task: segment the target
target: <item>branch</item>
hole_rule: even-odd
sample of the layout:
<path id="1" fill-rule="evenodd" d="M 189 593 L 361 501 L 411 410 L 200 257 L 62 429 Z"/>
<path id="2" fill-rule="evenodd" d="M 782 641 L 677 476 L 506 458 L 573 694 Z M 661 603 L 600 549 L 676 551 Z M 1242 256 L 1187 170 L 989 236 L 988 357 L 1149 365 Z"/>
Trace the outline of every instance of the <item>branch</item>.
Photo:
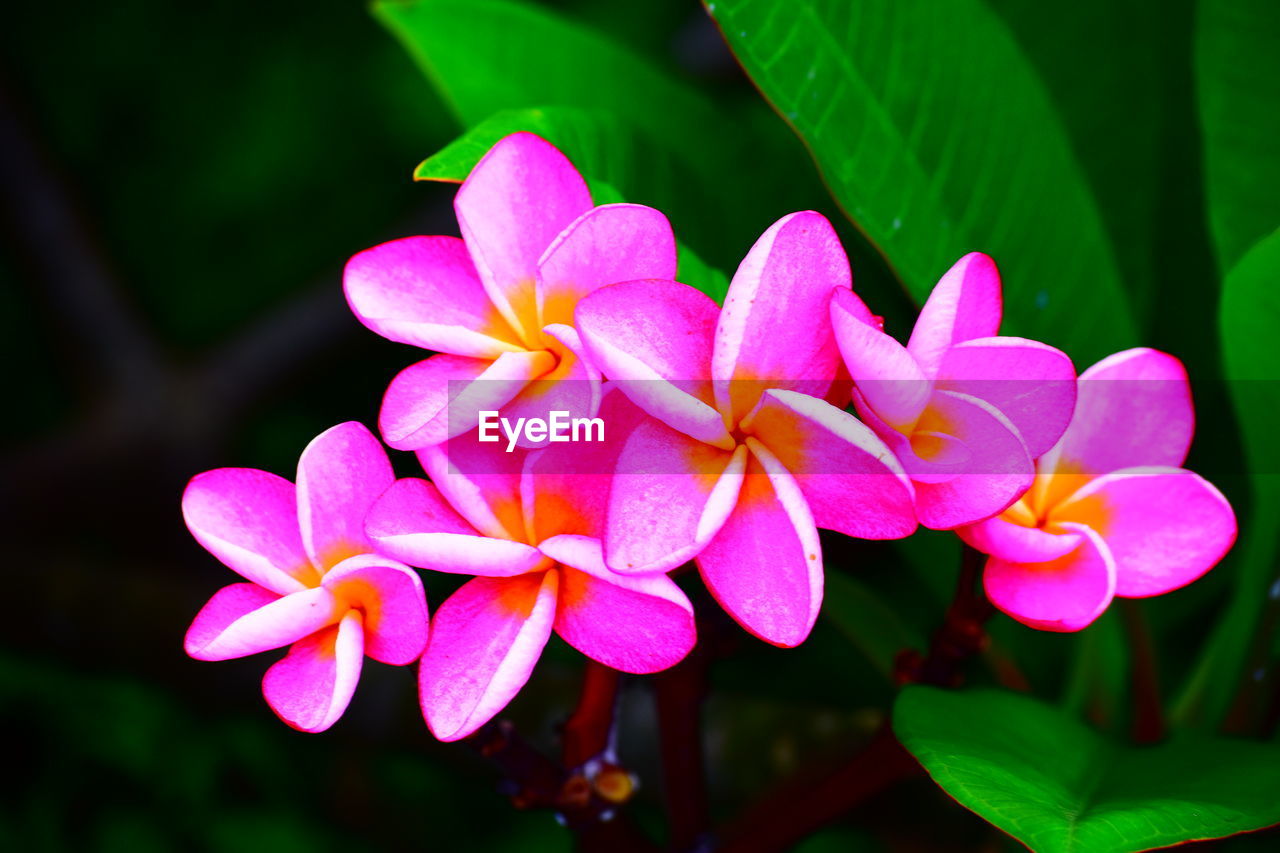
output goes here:
<path id="1" fill-rule="evenodd" d="M 701 726 L 701 706 L 706 694 L 706 681 L 709 664 L 706 643 L 699 643 L 682 662 L 654 677 L 654 693 L 660 736 L 663 784 L 669 826 L 668 849 L 675 851 L 697 850 L 706 841 L 710 826 Z"/>

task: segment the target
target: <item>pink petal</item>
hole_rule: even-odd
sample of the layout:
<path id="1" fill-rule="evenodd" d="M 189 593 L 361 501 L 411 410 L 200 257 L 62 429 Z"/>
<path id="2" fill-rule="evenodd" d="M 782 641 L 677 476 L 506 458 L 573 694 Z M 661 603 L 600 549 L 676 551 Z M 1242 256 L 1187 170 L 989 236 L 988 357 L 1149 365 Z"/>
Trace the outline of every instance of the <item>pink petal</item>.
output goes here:
<path id="1" fill-rule="evenodd" d="M 1109 606 L 1116 589 L 1116 569 L 1106 545 L 1096 533 L 1087 527 L 1067 524 L 1063 526 L 1081 535 L 1080 545 L 1066 555 L 1050 562 L 1028 563 L 1007 562 L 993 557 L 987 563 L 984 575 L 984 586 L 987 596 L 996 607 L 1018 621 L 1041 630 L 1061 632 L 1079 631 L 1091 623 Z"/>
<path id="2" fill-rule="evenodd" d="M 606 561 L 612 570 L 630 574 L 668 571 L 693 558 L 708 543 L 734 509 L 746 462 L 746 451 L 740 447 L 732 453 L 696 441 L 654 419 L 648 419 L 634 430 L 621 452 L 613 482 L 605 534 Z"/>
<path id="3" fill-rule="evenodd" d="M 823 593 L 823 575 L 821 550 L 814 521 L 797 483 L 770 452 L 752 437 L 746 440 L 752 455 L 735 511 L 696 559 L 706 585 L 723 608 L 750 633 L 770 643 L 786 647 L 796 646 L 808 636 L 819 612 Z"/>
<path id="4" fill-rule="evenodd" d="M 379 427 L 386 444 L 398 450 L 415 450 L 436 444 L 476 428 L 480 411 L 499 410 L 517 396 L 527 384 L 553 367 L 555 360 L 548 352 L 505 352 L 492 362 L 449 355 L 436 355 L 403 369 L 392 381 L 385 394 L 379 418 Z"/>
<path id="5" fill-rule="evenodd" d="M 447 503 L 435 485 L 420 479 L 407 478 L 396 481 L 375 505 L 368 517 L 367 530 L 379 553 L 414 566 L 452 573 L 503 577 L 526 573 L 543 561 L 541 554 L 530 545 L 504 538 L 493 538 L 480 534 Z"/>
<path id="6" fill-rule="evenodd" d="M 228 627 L 244 616 L 274 601 L 279 600 L 281 596 L 252 583 L 235 583 L 220 589 L 197 614 L 184 639 L 184 647 L 188 654 L 197 659 L 214 659 L 202 657 L 202 651 L 226 631 Z"/>
<path id="7" fill-rule="evenodd" d="M 509 136 L 496 143 L 474 168 L 457 193 L 454 204 L 461 232 L 490 300 L 514 328 L 523 332 L 527 340 L 538 330 L 535 282 L 539 260 L 564 229 L 593 205 L 584 180 L 559 150 L 541 138 L 523 131 Z"/>
<path id="8" fill-rule="evenodd" d="M 282 720 L 294 728 L 312 733 L 323 731 L 333 725 L 346 709 L 355 690 L 362 666 L 364 639 L 360 613 L 354 610 L 347 613 L 338 624 L 315 633 L 295 643 L 287 656 L 268 669 L 263 681 L 263 691 L 269 705 Z"/>
<path id="9" fill-rule="evenodd" d="M 816 526 L 867 539 L 892 539 L 910 535 L 917 527 L 912 486 L 892 452 L 870 429 L 848 413 L 818 399 L 792 391 L 774 390 L 766 391 L 755 411 L 743 421 L 743 427 L 773 453 L 797 482 L 813 514 Z"/>
<path id="10" fill-rule="evenodd" d="M 206 550 L 246 579 L 281 595 L 303 589 L 318 581 L 318 574 L 306 555 L 299 533 L 295 486 L 288 481 L 269 472 L 245 468 L 223 468 L 202 473 L 192 479 L 183 494 L 182 511 L 188 529 Z"/>
<path id="11" fill-rule="evenodd" d="M 814 211 L 789 214 L 770 227 L 752 247 L 734 275 L 717 325 L 712 366 L 717 407 L 734 423 L 752 409 L 764 387 L 794 389 L 822 398 L 836 376 L 840 357 L 831 328 L 829 305 L 834 288 L 849 289 L 852 281 L 847 258 L 829 221 Z"/>
<path id="12" fill-rule="evenodd" d="M 549 555 L 564 552 L 576 566 L 562 570 L 554 630 L 567 642 L 592 659 L 617 670 L 633 673 L 650 673 L 665 669 L 679 662 L 697 642 L 693 607 L 679 587 L 663 573 L 635 576 L 618 575 L 605 567 L 598 540 L 576 536 L 558 536 L 543 543 L 543 551 Z"/>
<path id="13" fill-rule="evenodd" d="M 552 444 L 544 449 L 528 455 L 521 480 L 522 505 L 527 512 L 526 525 L 530 542 L 539 542 L 559 534 L 580 534 L 599 538 L 604 536 L 610 496 L 619 455 L 630 435 L 648 416 L 615 387 L 606 393 L 598 415 L 606 427 L 603 441 Z"/>
<path id="14" fill-rule="evenodd" d="M 660 211 L 637 204 L 610 204 L 588 210 L 564 230 L 543 255 L 539 264 L 539 302 L 543 324 L 573 324 L 575 306 L 581 298 L 605 285 L 642 279 L 673 279 L 676 274 L 676 243 L 669 222 Z"/>
<path id="15" fill-rule="evenodd" d="M 865 309 L 850 291 L 837 290 L 832 300 L 830 312 L 836 339 L 846 367 L 866 401 L 885 422 L 897 429 L 909 433 L 927 404 L 932 390 L 932 383 L 927 380 L 912 355 L 893 338 L 861 319 L 859 308 Z"/>
<path id="16" fill-rule="evenodd" d="M 853 402 L 860 418 L 886 445 L 894 454 L 913 483 L 940 483 L 949 481 L 965 471 L 973 456 L 967 445 L 960 439 L 942 432 L 914 427 L 911 432 L 904 434 L 884 421 L 868 403 L 858 387 L 853 390 Z"/>
<path id="17" fill-rule="evenodd" d="M 307 589 L 268 601 L 255 609 L 243 612 L 250 596 L 233 585 L 218 592 L 198 614 L 187 635 L 186 650 L 193 658 L 204 660 L 226 660 L 283 647 L 338 621 L 347 609 L 325 588 Z"/>
<path id="18" fill-rule="evenodd" d="M 553 369 L 526 385 L 514 399 L 503 407 L 500 415 L 515 424 L 521 418 L 540 418 L 547 422 L 553 412 L 561 412 L 569 419 L 595 417 L 600 404 L 601 390 L 601 374 L 592 363 L 583 357 L 584 348 L 576 330 L 566 325 L 550 325 L 543 329 L 544 338 L 548 339 L 557 363 Z M 536 441 L 529 439 L 522 433 L 518 440 L 518 446 L 529 448 L 547 446 L 549 441 Z"/>
<path id="19" fill-rule="evenodd" d="M 421 450 L 416 454 L 424 469 L 447 503 L 483 535 L 494 538 L 527 541 L 525 515 L 520 499 L 521 476 L 528 451 L 517 448 L 508 454 L 505 443 L 484 443 L 476 441 L 476 433 L 470 433 Z"/>
<path id="20" fill-rule="evenodd" d="M 916 482 L 916 508 L 920 523 L 933 529 L 949 529 L 978 522 L 1002 512 L 1026 492 L 1034 480 L 1034 465 L 1017 431 L 1004 416 L 989 404 L 970 396 L 949 391 L 936 391 L 917 428 L 952 436 L 964 443 L 970 454 L 962 472 L 944 482 Z"/>
<path id="21" fill-rule="evenodd" d="M 1075 371 L 1070 359 L 1059 350 L 1038 342 L 1013 337 L 993 337 L 969 340 L 956 345 L 945 353 L 937 375 L 937 388 L 965 393 L 990 403 L 1010 420 L 1017 429 L 1033 459 L 1043 455 L 1058 441 L 1071 419 L 1076 397 Z"/>
<path id="22" fill-rule="evenodd" d="M 1014 523 L 1000 515 L 970 526 L 960 527 L 955 531 L 963 541 L 980 551 L 1005 562 L 1014 563 L 1037 563 L 1048 562 L 1064 556 L 1077 548 L 1081 541 L 1081 534 L 1067 531 L 1049 532 L 1037 527 L 1029 527 Z"/>
<path id="23" fill-rule="evenodd" d="M 528 679 L 550 635 L 556 608 L 558 571 L 507 578 L 477 578 L 465 584 L 444 602 L 435 614 L 428 646 L 421 661 L 419 687 L 421 704 L 428 727 L 442 741 L 455 741 L 472 733 L 507 705 Z"/>
<path id="24" fill-rule="evenodd" d="M 364 517 L 380 494 L 394 482 L 395 477 L 385 451 L 369 430 L 359 422 L 347 422 L 331 428 L 312 440 L 299 459 L 297 479 L 298 520 L 304 545 L 314 565 L 323 570 L 352 555 L 374 550 L 364 533 Z"/>
<path id="25" fill-rule="evenodd" d="M 1050 523 L 1072 522 L 1090 527 L 1103 538 L 1113 557 L 1116 570 L 1116 596 L 1144 597 L 1162 594 L 1189 584 L 1217 564 L 1234 543 L 1237 531 L 1235 516 L 1228 501 L 1212 484 L 1188 470 L 1168 468 L 1139 468 L 1117 471 L 1092 481 L 1050 512 Z"/>
<path id="26" fill-rule="evenodd" d="M 941 279 L 922 308 L 907 346 L 928 378 L 935 376 L 948 349 L 954 345 L 971 339 L 995 336 L 998 332 L 1002 312 L 1001 289 L 999 273 L 993 260 L 984 254 L 975 252 L 963 256 Z"/>
<path id="27" fill-rule="evenodd" d="M 1181 362 L 1172 356 L 1152 349 L 1138 348 L 1117 353 L 1088 368 L 1079 378 L 1075 416 L 1060 442 L 1041 463 L 1041 471 L 1098 476 L 1124 468 L 1148 466 L 1182 466 L 1195 428 L 1189 381 Z"/>
<path id="28" fill-rule="evenodd" d="M 371 658 L 391 665 L 405 665 L 418 659 L 425 647 L 428 633 L 428 611 L 422 583 L 415 571 L 378 555 L 366 554 L 347 559 L 327 573 L 323 581 L 324 586 L 350 607 L 359 609 L 363 615 L 364 651 Z"/>
<path id="29" fill-rule="evenodd" d="M 632 281 L 601 288 L 579 304 L 575 317 L 588 357 L 640 407 L 665 423 L 696 439 L 733 449 L 721 415 L 715 409 L 709 373 L 714 329 L 720 309 L 711 298 L 690 287 L 671 281 Z"/>
<path id="30" fill-rule="evenodd" d="M 353 256 L 344 270 L 344 291 L 353 312 L 364 325 L 386 338 L 430 350 L 475 358 L 493 359 L 502 353 L 524 349 L 515 333 L 489 300 L 462 239 L 444 236 L 418 236 L 387 242 Z"/>

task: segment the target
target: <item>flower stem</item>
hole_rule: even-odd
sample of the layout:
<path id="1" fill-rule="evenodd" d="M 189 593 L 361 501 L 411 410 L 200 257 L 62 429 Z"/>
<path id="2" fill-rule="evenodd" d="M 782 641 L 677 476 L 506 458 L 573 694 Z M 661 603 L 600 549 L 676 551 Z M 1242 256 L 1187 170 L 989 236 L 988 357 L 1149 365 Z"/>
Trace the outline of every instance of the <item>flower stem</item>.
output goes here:
<path id="1" fill-rule="evenodd" d="M 1158 678 L 1154 647 L 1149 626 L 1139 602 L 1131 599 L 1120 599 L 1118 603 L 1131 650 L 1134 711 L 1132 734 L 1133 740 L 1138 743 L 1152 743 L 1161 740 L 1164 735 L 1164 722 L 1158 684 Z"/>
<path id="2" fill-rule="evenodd" d="M 696 850 L 704 841 L 710 827 L 701 727 L 701 704 L 705 697 L 708 662 L 705 645 L 700 643 L 682 662 L 654 677 L 654 694 L 660 734 L 663 782 L 669 827 L 668 849 L 675 851 Z"/>

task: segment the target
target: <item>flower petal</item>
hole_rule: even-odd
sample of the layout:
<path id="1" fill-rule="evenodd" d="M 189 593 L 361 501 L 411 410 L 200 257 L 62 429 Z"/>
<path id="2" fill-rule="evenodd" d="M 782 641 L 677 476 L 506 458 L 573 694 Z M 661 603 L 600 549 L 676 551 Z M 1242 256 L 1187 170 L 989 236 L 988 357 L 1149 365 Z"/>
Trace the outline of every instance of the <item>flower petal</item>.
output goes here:
<path id="1" fill-rule="evenodd" d="M 832 226 L 821 214 L 806 210 L 783 217 L 761 236 L 741 263 L 732 280 L 717 325 L 711 370 L 717 406 L 731 423 L 750 412 L 764 388 L 785 388 L 823 397 L 836 377 L 840 356 L 831 327 L 829 306 L 834 288 L 851 289 L 851 276 L 848 260 Z"/>
<path id="2" fill-rule="evenodd" d="M 1129 467 L 1156 466 L 1180 467 L 1185 460 L 1195 426 L 1189 382 L 1181 362 L 1171 355 L 1140 347 L 1111 355 L 1089 368 L 1079 377 L 1075 414 L 1063 438 L 1041 463 L 1042 473 L 1085 474 L 1096 476 Z"/>
<path id="3" fill-rule="evenodd" d="M 525 517 L 520 498 L 520 480 L 528 451 L 516 448 L 508 454 L 505 443 L 478 443 L 474 432 L 418 451 L 418 459 L 445 501 L 479 532 L 489 537 L 527 541 Z"/>
<path id="4" fill-rule="evenodd" d="M 384 396 L 378 426 L 387 445 L 400 450 L 416 450 L 439 443 L 477 428 L 480 411 L 499 410 L 517 396 L 528 383 L 553 367 L 555 360 L 548 352 L 506 352 L 491 362 L 448 355 L 436 355 L 407 367 L 393 379 Z"/>
<path id="5" fill-rule="evenodd" d="M 1116 596 L 1144 597 L 1162 594 L 1191 583 L 1219 562 L 1236 540 L 1237 522 L 1229 502 L 1212 484 L 1190 471 L 1173 468 L 1137 468 L 1118 471 L 1093 480 L 1051 511 L 1049 523 L 1073 522 L 1090 527 L 1102 537 L 1111 552 L 1116 568 Z"/>
<path id="6" fill-rule="evenodd" d="M 816 526 L 867 539 L 892 539 L 907 536 L 917 528 L 912 485 L 892 452 L 869 428 L 849 414 L 824 401 L 792 391 L 767 390 L 753 413 L 743 420 L 743 428 L 760 440 L 795 479 L 811 510 Z"/>
<path id="7" fill-rule="evenodd" d="M 611 285 L 597 291 L 577 305 L 576 322 L 589 358 L 641 408 L 674 428 L 699 440 L 733 449 L 722 415 L 715 409 L 709 373 L 714 329 L 720 309 L 711 298 L 689 286 L 670 281 L 634 281 Z"/>
<path id="8" fill-rule="evenodd" d="M 675 238 L 667 218 L 656 209 L 636 204 L 608 204 L 586 211 L 564 230 L 542 256 L 538 266 L 539 304 L 543 324 L 573 324 L 575 306 L 581 298 L 605 285 L 642 279 L 672 279 L 676 276 L 677 259 Z"/>
<path id="9" fill-rule="evenodd" d="M 814 521 L 800 488 L 775 457 L 754 438 L 746 438 L 751 455 L 735 511 L 696 559 L 703 578 L 716 600 L 745 630 L 774 645 L 795 647 L 808 636 L 817 618 L 823 595 L 823 572 L 820 546 Z"/>
<path id="10" fill-rule="evenodd" d="M 281 599 L 280 595 L 252 583 L 235 583 L 220 589 L 197 614 L 184 639 L 184 647 L 188 654 L 197 659 L 219 659 L 202 656 L 203 649 L 225 632 L 227 628 L 241 618 L 272 602 Z"/>
<path id="11" fill-rule="evenodd" d="M 296 642 L 285 658 L 273 665 L 264 676 L 263 691 L 269 705 L 282 720 L 294 728 L 312 733 L 323 731 L 332 726 L 347 708 L 356 688 L 362 665 L 364 636 L 359 611 L 351 610 L 336 624 Z"/>
<path id="12" fill-rule="evenodd" d="M 350 607 L 359 609 L 363 613 L 364 651 L 371 658 L 391 665 L 406 665 L 418 659 L 425 647 L 428 634 L 428 610 L 421 580 L 413 570 L 378 555 L 366 554 L 351 557 L 333 568 L 324 578 L 322 585 Z"/>
<path id="13" fill-rule="evenodd" d="M 963 541 L 980 551 L 1005 562 L 1016 563 L 1040 563 L 1055 560 L 1073 551 L 1081 543 L 1081 535 L 1071 531 L 1049 532 L 1037 527 L 1029 527 L 1017 524 L 998 516 L 975 524 L 958 528 L 956 532 Z"/>
<path id="14" fill-rule="evenodd" d="M 365 326 L 388 339 L 434 351 L 490 360 L 505 352 L 523 350 L 516 334 L 489 300 L 462 239 L 445 236 L 417 236 L 387 242 L 353 256 L 344 270 L 344 291 L 352 311 Z"/>
<path id="15" fill-rule="evenodd" d="M 396 481 L 377 502 L 368 516 L 367 530 L 379 553 L 414 566 L 451 573 L 502 577 L 521 574 L 531 570 L 543 559 L 535 547 L 505 538 L 493 538 L 481 534 L 449 505 L 434 484 L 421 479 L 407 478 Z"/>
<path id="16" fill-rule="evenodd" d="M 933 395 L 929 407 L 921 418 L 918 429 L 953 436 L 964 444 L 970 454 L 959 473 L 944 482 L 916 482 L 916 508 L 921 524 L 932 529 L 949 529 L 974 523 L 1002 512 L 1024 494 L 1033 483 L 1035 468 L 1024 443 L 1011 423 L 991 405 L 977 398 L 955 392 L 939 390 Z"/>
<path id="17" fill-rule="evenodd" d="M 526 683 L 551 633 L 556 607 L 558 571 L 508 578 L 475 578 L 460 588 L 436 610 L 429 641 L 420 666 L 419 693 L 424 716 L 433 734 L 442 741 L 454 741 L 469 735 L 499 712 Z"/>
<path id="18" fill-rule="evenodd" d="M 329 591 L 319 587 L 300 591 L 276 598 L 246 613 L 240 610 L 250 597 L 233 585 L 218 592 L 198 614 L 186 637 L 186 649 L 189 655 L 200 660 L 223 660 L 241 657 L 286 646 L 339 620 L 346 610 Z"/>
<path id="19" fill-rule="evenodd" d="M 1010 420 L 1017 429 L 1032 457 L 1037 458 L 1052 448 L 1066 429 L 1075 407 L 1076 389 L 1075 370 L 1069 358 L 1059 350 L 1038 342 L 1014 337 L 994 337 L 969 340 L 952 347 L 945 354 L 938 372 L 936 387 L 968 394 L 990 403 Z"/>
<path id="20" fill-rule="evenodd" d="M 896 429 L 909 433 L 927 404 L 932 390 L 932 383 L 926 379 L 912 355 L 892 337 L 861 319 L 856 309 L 862 305 L 851 292 L 837 290 L 832 300 L 830 312 L 836 339 L 845 365 L 863 397 L 880 418 Z"/>
<path id="21" fill-rule="evenodd" d="M 204 548 L 246 579 L 282 595 L 302 589 L 318 581 L 318 575 L 307 556 L 299 532 L 295 486 L 277 475 L 260 470 L 244 468 L 223 468 L 202 473 L 192 479 L 183 494 L 182 509 L 185 522 L 191 533 Z"/>
<path id="22" fill-rule="evenodd" d="M 971 339 L 997 336 L 1001 319 L 1002 305 L 1000 276 L 994 261 L 985 254 L 974 252 L 963 256 L 938 282 L 920 313 L 907 346 L 926 375 L 931 378 L 935 376 L 947 351 L 954 345 Z"/>
<path id="23" fill-rule="evenodd" d="M 1061 632 L 1078 631 L 1092 623 L 1110 604 L 1116 589 L 1116 569 L 1109 550 L 1097 533 L 1084 526 L 1067 524 L 1063 526 L 1081 535 L 1080 546 L 1063 556 L 1049 562 L 1027 563 L 1007 562 L 993 557 L 987 562 L 984 574 L 984 588 L 988 597 L 997 608 L 1018 621 L 1041 630 Z"/>
<path id="24" fill-rule="evenodd" d="M 708 543 L 733 510 L 747 459 L 743 447 L 731 452 L 698 442 L 654 419 L 648 419 L 635 429 L 621 451 L 611 493 L 605 536 L 606 561 L 612 570 L 631 575 L 670 570 L 691 559 Z"/>
<path id="25" fill-rule="evenodd" d="M 538 330 L 535 280 L 539 259 L 565 228 L 593 206 L 586 183 L 565 156 L 551 144 L 532 133 L 520 132 L 501 139 L 477 164 L 458 191 L 454 204 L 461 232 L 489 298 L 513 328 L 530 338 Z"/>
<path id="26" fill-rule="evenodd" d="M 364 533 L 364 519 L 374 501 L 396 480 L 391 465 L 381 444 L 364 425 L 353 421 L 332 427 L 311 441 L 300 457 L 297 475 L 298 520 L 304 545 L 314 565 L 322 571 L 348 557 L 374 550 Z"/>
<path id="27" fill-rule="evenodd" d="M 565 568 L 562 573 L 554 628 L 564 640 L 589 657 L 609 667 L 628 673 L 653 673 L 677 664 L 697 642 L 693 607 L 679 587 L 663 573 L 627 576 L 611 572 L 604 564 L 599 541 L 586 537 L 566 535 L 553 537 L 541 546 L 550 557 L 562 553 L 575 568 Z"/>

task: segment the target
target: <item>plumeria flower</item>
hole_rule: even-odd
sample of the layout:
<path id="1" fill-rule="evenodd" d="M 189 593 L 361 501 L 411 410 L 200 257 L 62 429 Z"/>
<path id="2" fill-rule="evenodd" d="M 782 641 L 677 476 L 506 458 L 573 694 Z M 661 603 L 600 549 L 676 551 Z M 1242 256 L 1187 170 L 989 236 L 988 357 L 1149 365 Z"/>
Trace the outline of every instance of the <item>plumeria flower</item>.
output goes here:
<path id="1" fill-rule="evenodd" d="M 1234 543 L 1237 529 L 1234 514 L 1225 497 L 1202 477 L 1182 468 L 1192 438 L 1194 419 L 1187 375 L 1177 358 L 1149 349 L 1133 349 L 1110 356 L 1084 372 L 1079 379 L 1079 398 L 1071 424 L 1055 447 L 1038 461 L 1036 483 L 1022 499 L 997 517 L 957 531 L 968 544 L 990 555 L 984 574 L 985 592 L 996 607 L 1029 626 L 1052 631 L 1076 631 L 1088 626 L 1107 608 L 1114 596 L 1138 598 L 1163 594 L 1194 581 L 1215 565 Z"/>
<path id="2" fill-rule="evenodd" d="M 855 383 L 854 401 L 860 415 L 893 450 L 915 483 L 916 508 L 920 523 L 933 529 L 950 529 L 995 515 L 1009 506 L 1032 484 L 1034 460 L 1057 442 L 1070 419 L 1075 396 L 1074 369 L 1067 355 L 1045 344 L 1021 338 L 997 336 L 1002 311 L 1000 278 L 994 262 L 984 254 L 972 253 L 962 258 L 943 276 L 922 309 L 905 348 L 882 330 L 880 323 L 851 291 L 838 292 L 830 307 L 840 352 Z"/>
<path id="3" fill-rule="evenodd" d="M 723 310 L 698 290 L 673 281 L 635 281 L 602 288 L 580 302 L 575 317 L 587 351 L 604 373 L 653 418 L 637 426 L 620 452 L 605 529 L 606 563 L 621 573 L 665 571 L 696 557 L 704 581 L 722 606 L 748 631 L 776 645 L 795 646 L 808 636 L 820 608 L 824 583 L 818 527 L 870 539 L 902 538 L 916 529 L 910 483 L 889 448 L 856 418 L 823 400 L 838 375 L 839 358 L 827 313 L 833 287 L 847 293 L 852 285 L 848 262 L 831 225 L 815 212 L 788 215 L 766 231 L 746 256 L 732 280 Z"/>
<path id="4" fill-rule="evenodd" d="M 347 422 L 329 429 L 309 443 L 299 461 L 296 485 L 278 476 L 258 469 L 226 468 L 205 472 L 192 479 L 183 496 L 182 508 L 187 527 L 204 548 L 248 581 L 223 587 L 198 613 L 185 638 L 186 652 L 198 660 L 224 660 L 289 646 L 289 653 L 266 672 L 262 690 L 271 708 L 291 727 L 315 733 L 329 728 L 344 712 L 356 687 L 364 655 L 388 664 L 403 665 L 416 661 L 426 644 L 428 616 L 423 588 L 415 571 L 376 553 L 363 531 L 364 514 L 395 478 L 379 441 L 361 423 Z"/>
<path id="5" fill-rule="evenodd" d="M 594 415 L 599 399 L 599 374 L 581 358 L 581 342 L 572 325 L 574 305 L 582 296 L 604 284 L 639 278 L 674 276 L 677 250 L 669 223 L 660 211 L 634 204 L 593 205 L 586 183 L 561 152 L 541 138 L 523 131 L 502 139 L 482 158 L 458 190 L 454 204 L 462 237 L 420 236 L 390 241 L 355 255 L 345 269 L 344 288 L 350 306 L 361 322 L 382 336 L 439 353 L 405 369 L 392 380 L 384 398 L 378 426 L 390 447 L 414 451 L 474 428 L 478 410 L 503 410 L 512 418 L 561 410 L 582 416 Z"/>
<path id="6" fill-rule="evenodd" d="M 692 649 L 696 639 L 692 604 L 666 574 L 623 576 L 605 567 L 599 541 L 617 442 L 571 445 L 509 454 L 463 437 L 418 453 L 431 480 L 401 479 L 381 498 L 368 518 L 367 531 L 381 550 L 411 564 L 438 571 L 474 575 L 437 609 L 420 669 L 420 700 L 428 727 L 440 740 L 455 741 L 472 733 L 502 709 L 525 684 L 553 630 L 588 657 L 622 672 L 651 673 L 674 665 Z M 621 435 L 642 415 L 615 391 L 604 399 L 600 415 Z"/>

